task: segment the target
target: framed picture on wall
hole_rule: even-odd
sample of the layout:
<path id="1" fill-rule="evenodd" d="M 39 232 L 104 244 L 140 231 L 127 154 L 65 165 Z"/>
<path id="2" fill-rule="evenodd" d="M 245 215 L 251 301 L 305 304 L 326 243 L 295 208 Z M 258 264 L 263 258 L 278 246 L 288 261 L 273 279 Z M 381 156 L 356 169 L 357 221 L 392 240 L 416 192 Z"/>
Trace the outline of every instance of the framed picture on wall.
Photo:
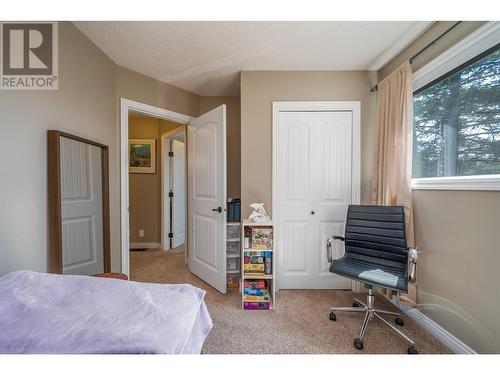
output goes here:
<path id="1" fill-rule="evenodd" d="M 129 139 L 129 173 L 156 173 L 156 139 Z"/>

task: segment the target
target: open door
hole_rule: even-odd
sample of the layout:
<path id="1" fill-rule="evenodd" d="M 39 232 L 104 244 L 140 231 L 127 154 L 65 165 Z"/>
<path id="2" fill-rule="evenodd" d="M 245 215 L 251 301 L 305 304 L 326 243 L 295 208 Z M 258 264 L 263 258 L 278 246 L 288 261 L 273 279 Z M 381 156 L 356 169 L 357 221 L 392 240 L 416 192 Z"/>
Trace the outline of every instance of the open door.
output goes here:
<path id="1" fill-rule="evenodd" d="M 222 105 L 190 121 L 188 128 L 188 230 L 189 266 L 191 272 L 221 292 L 226 294 L 226 151 L 226 106 Z"/>
<path id="2" fill-rule="evenodd" d="M 171 149 L 173 151 L 172 176 L 172 185 L 173 197 L 172 208 L 173 218 L 172 222 L 173 244 L 173 249 L 185 243 L 185 143 L 173 138 Z"/>

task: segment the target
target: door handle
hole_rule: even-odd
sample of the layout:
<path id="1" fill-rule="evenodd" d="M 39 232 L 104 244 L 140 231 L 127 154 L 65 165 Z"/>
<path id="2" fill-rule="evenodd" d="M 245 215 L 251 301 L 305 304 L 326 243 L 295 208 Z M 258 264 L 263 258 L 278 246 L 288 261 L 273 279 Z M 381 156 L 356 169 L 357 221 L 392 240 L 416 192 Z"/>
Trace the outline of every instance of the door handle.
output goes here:
<path id="1" fill-rule="evenodd" d="M 312 214 L 310 215 L 314 215 L 315 213 L 315 211 L 313 209 L 310 213 Z"/>
<path id="2" fill-rule="evenodd" d="M 220 213 L 222 212 L 222 208 L 219 206 L 218 208 L 214 209 L 212 209 L 212 211 Z"/>

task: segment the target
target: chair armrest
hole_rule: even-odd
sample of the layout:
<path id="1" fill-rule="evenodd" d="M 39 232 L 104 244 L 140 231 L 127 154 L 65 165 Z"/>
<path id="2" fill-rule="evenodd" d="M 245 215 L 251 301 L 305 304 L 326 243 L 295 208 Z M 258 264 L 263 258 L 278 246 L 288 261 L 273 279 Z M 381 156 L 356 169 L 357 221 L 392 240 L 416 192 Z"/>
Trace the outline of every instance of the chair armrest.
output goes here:
<path id="1" fill-rule="evenodd" d="M 408 270 L 408 281 L 411 283 L 415 283 L 416 281 L 417 259 L 418 257 L 418 252 L 416 248 L 408 248 L 408 262 L 407 266 Z"/>
<path id="2" fill-rule="evenodd" d="M 332 250 L 332 244 L 334 240 L 338 240 L 345 241 L 345 237 L 335 235 L 327 239 L 327 244 L 326 242 L 327 250 L 327 259 L 330 264 L 332 262 L 336 259 L 333 259 Z"/>

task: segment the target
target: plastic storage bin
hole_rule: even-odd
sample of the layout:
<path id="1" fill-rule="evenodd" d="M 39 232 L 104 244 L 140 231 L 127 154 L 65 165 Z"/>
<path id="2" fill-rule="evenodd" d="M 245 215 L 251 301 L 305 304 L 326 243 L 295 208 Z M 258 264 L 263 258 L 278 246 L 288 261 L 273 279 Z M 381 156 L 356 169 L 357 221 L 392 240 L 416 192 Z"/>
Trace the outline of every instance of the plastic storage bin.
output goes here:
<path id="1" fill-rule="evenodd" d="M 237 273 L 227 273 L 226 282 L 227 280 L 227 286 L 230 288 L 239 288 L 240 276 L 239 272 Z"/>
<path id="2" fill-rule="evenodd" d="M 227 252 L 234 253 L 240 253 L 240 240 L 236 240 L 238 241 L 227 241 L 226 244 L 227 242 L 226 248 Z"/>
<path id="3" fill-rule="evenodd" d="M 227 257 L 227 271 L 239 271 L 240 267 L 240 258 L 238 257 Z"/>
<path id="4" fill-rule="evenodd" d="M 240 238 L 240 227 L 239 223 L 236 225 L 227 224 L 227 238 L 231 239 L 232 238 Z"/>

